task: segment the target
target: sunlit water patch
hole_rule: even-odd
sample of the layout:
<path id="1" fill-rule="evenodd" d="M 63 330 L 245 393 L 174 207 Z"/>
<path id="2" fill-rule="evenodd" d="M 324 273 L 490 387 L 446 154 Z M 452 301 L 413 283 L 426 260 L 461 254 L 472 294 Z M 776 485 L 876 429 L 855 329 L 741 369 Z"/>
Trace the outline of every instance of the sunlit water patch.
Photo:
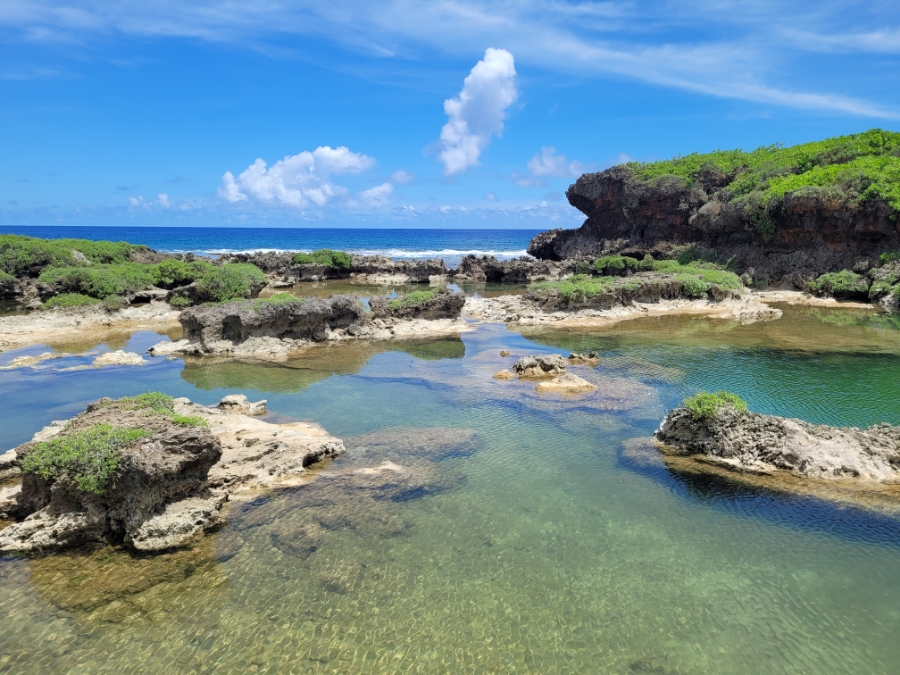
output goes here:
<path id="1" fill-rule="evenodd" d="M 629 443 L 650 434 L 667 408 L 697 388 L 727 387 L 744 395 L 755 409 L 831 423 L 856 424 L 898 420 L 900 332 L 868 324 L 828 321 L 791 309 L 780 322 L 742 326 L 693 319 L 627 323 L 606 331 L 544 332 L 526 337 L 498 325 L 482 325 L 459 340 L 318 348 L 284 365 L 155 359 L 138 369 L 0 371 L 7 447 L 22 441 L 48 420 L 68 417 L 101 395 L 119 396 L 153 389 L 211 404 L 228 392 L 269 399 L 269 410 L 285 417 L 314 420 L 347 443 L 347 455 L 322 467 L 313 484 L 233 506 L 229 526 L 194 549 L 147 559 L 109 548 L 0 564 L 0 597 L 6 618 L 0 631 L 0 670 L 28 673 L 198 672 L 249 673 L 893 673 L 900 658 L 900 525 L 887 515 L 681 473 L 628 454 Z M 601 367 L 576 371 L 599 385 L 598 393 L 571 399 L 538 397 L 526 383 L 494 381 L 490 376 L 522 353 L 601 350 Z M 384 462 L 407 466 L 408 477 L 391 482 L 350 481 L 352 471 Z M 150 336 L 136 336 L 129 349 L 145 348 Z"/>

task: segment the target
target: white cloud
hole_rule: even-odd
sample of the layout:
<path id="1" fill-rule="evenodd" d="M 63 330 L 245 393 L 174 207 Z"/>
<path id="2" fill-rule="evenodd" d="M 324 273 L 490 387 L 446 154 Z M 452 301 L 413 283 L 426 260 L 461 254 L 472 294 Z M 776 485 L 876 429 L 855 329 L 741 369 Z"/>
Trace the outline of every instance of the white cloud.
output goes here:
<path id="1" fill-rule="evenodd" d="M 296 155 L 288 156 L 269 167 L 265 161 L 259 158 L 236 178 L 230 171 L 224 174 L 218 193 L 221 198 L 232 203 L 254 200 L 264 203 L 285 205 L 298 208 L 322 207 L 334 200 L 348 199 L 349 191 L 346 187 L 332 183 L 329 179 L 332 174 L 358 173 L 374 166 L 375 160 L 368 156 L 350 151 L 347 147 L 333 148 L 324 146 L 312 151 L 304 151 Z M 383 185 L 372 190 L 384 189 Z M 367 198 L 371 203 L 376 200 Z"/>
<path id="2" fill-rule="evenodd" d="M 445 167 L 445 174 L 449 176 L 456 175 L 477 164 L 480 154 L 488 145 L 493 135 L 502 136 L 507 108 L 517 99 L 516 76 L 513 54 L 503 49 L 488 48 L 483 59 L 472 68 L 458 97 L 445 100 L 444 109 L 450 120 L 442 128 L 440 138 L 441 150 L 438 157 Z"/>
<path id="3" fill-rule="evenodd" d="M 565 156 L 557 154 L 555 147 L 543 146 L 540 153 L 535 155 L 527 164 L 529 170 L 532 176 L 539 177 L 576 177 L 584 173 L 586 166 L 577 160 L 569 162 Z"/>
<path id="4" fill-rule="evenodd" d="M 169 197 L 167 193 L 160 193 L 158 196 L 158 200 L 161 207 L 165 208 L 169 208 L 172 206 L 170 202 Z"/>
<path id="5" fill-rule="evenodd" d="M 487 201 L 491 201 L 493 202 L 498 201 L 498 197 L 493 193 L 488 193 L 484 196 Z"/>
<path id="6" fill-rule="evenodd" d="M 397 184 L 404 185 L 414 184 L 416 180 L 415 175 L 404 170 L 395 170 L 390 177 L 392 182 Z"/>
<path id="7" fill-rule="evenodd" d="M 380 185 L 364 191 L 359 192 L 354 199 L 350 200 L 349 205 L 373 208 L 389 204 L 389 197 L 393 190 L 393 185 L 387 182 Z"/>
<path id="8" fill-rule="evenodd" d="M 148 202 L 141 196 L 135 197 L 128 197 L 129 205 L 133 207 L 142 207 L 146 209 L 150 209 L 152 205 Z"/>

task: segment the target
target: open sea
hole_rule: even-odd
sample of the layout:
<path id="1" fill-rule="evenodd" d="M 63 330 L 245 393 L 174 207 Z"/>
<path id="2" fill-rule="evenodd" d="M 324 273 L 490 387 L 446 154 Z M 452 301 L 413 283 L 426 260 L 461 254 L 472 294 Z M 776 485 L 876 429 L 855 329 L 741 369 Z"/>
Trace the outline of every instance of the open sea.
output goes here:
<path id="1" fill-rule="evenodd" d="M 125 241 L 146 245 L 158 251 L 177 253 L 192 252 L 196 254 L 213 256 L 228 253 L 263 251 L 310 251 L 322 248 L 338 249 L 364 255 L 383 255 L 395 258 L 443 258 L 448 265 L 454 265 L 465 255 L 491 255 L 503 260 L 526 255 L 527 244 L 540 230 L 404 229 L 265 228 L 135 227 L 0 226 L 0 234 L 19 234 L 44 238 L 83 238 L 95 240 Z"/>

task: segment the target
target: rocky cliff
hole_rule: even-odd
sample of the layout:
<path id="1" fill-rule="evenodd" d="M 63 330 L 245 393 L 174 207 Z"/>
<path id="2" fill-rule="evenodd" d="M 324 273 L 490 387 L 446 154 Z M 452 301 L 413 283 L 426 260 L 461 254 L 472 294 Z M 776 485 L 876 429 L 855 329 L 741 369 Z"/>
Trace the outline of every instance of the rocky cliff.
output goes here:
<path id="1" fill-rule="evenodd" d="M 896 195 L 900 178 L 900 134 L 875 130 L 861 134 L 790 148 L 762 148 L 749 154 L 738 151 L 710 153 L 650 164 L 632 163 L 581 176 L 566 192 L 569 202 L 588 217 L 580 229 L 547 231 L 532 239 L 528 251 L 537 258 L 552 260 L 624 253 L 634 256 L 669 257 L 677 247 L 693 246 L 704 256 L 731 263 L 731 269 L 761 281 L 790 282 L 801 287 L 819 275 L 844 269 L 864 272 L 876 264 L 881 253 L 900 249 L 900 197 Z"/>

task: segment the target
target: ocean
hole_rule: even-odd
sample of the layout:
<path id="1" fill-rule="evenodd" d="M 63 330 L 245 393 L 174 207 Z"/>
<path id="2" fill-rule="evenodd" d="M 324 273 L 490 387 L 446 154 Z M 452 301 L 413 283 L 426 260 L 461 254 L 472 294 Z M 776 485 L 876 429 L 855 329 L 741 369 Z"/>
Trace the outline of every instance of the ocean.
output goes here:
<path id="1" fill-rule="evenodd" d="M 196 254 L 213 256 L 229 253 L 264 251 L 310 251 L 322 248 L 331 248 L 364 255 L 383 255 L 394 258 L 441 258 L 452 267 L 465 255 L 492 255 L 499 259 L 510 259 L 525 255 L 528 243 L 540 230 L 402 229 L 270 228 L 126 227 L 0 226 L 0 234 L 19 234 L 44 238 L 83 238 L 95 240 L 125 241 L 146 245 L 158 251 L 177 253 L 192 252 Z"/>

